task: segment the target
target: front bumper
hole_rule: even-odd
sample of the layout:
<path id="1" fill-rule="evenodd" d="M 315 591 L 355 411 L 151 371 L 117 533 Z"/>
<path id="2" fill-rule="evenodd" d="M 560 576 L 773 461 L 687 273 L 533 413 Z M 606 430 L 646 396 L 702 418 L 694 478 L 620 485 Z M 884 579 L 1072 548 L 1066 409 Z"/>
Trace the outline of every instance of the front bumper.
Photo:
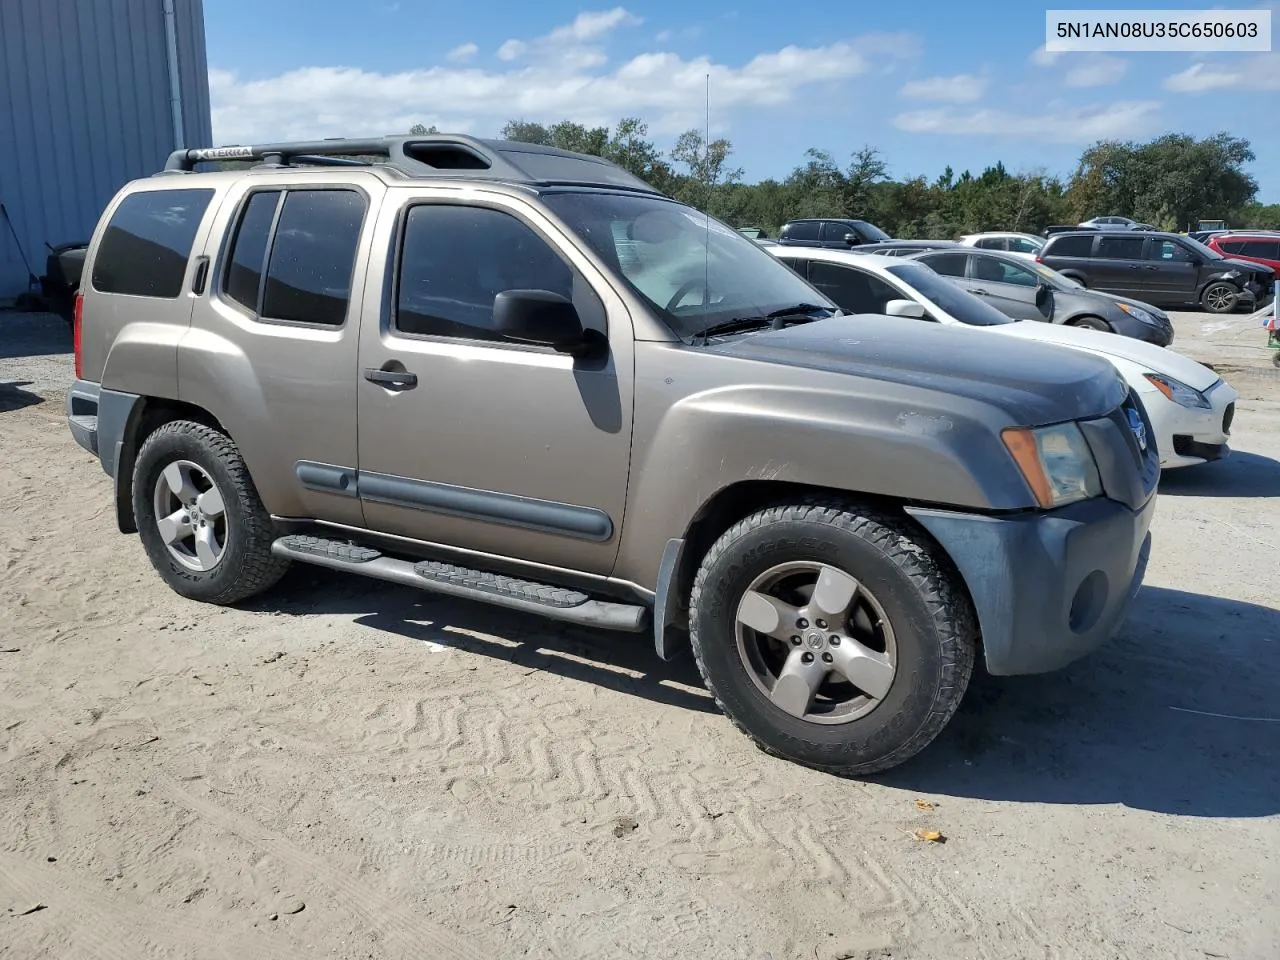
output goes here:
<path id="1" fill-rule="evenodd" d="M 995 675 L 1035 674 L 1058 669 L 1086 655 L 1111 639 L 1123 622 L 1144 576 L 1150 548 L 1149 530 L 1157 498 L 1153 495 L 1136 511 L 1111 499 L 1097 498 L 1051 511 L 1004 516 L 977 515 L 909 506 L 906 510 L 936 538 L 958 567 L 973 600 L 980 626 L 987 669 Z"/>
<path id="2" fill-rule="evenodd" d="M 1205 392 L 1211 405 L 1209 409 L 1184 407 L 1169 400 L 1158 392 L 1143 392 L 1142 397 L 1156 437 L 1162 469 L 1178 468 L 1225 458 L 1231 452 L 1228 444 L 1238 392 L 1223 380 Z"/>

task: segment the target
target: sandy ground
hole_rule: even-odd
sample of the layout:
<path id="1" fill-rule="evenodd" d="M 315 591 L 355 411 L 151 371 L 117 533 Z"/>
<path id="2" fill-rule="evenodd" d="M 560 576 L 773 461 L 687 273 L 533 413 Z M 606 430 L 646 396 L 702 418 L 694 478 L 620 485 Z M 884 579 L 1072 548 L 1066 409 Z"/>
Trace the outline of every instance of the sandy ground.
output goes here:
<path id="1" fill-rule="evenodd" d="M 763 756 L 714 711 L 689 662 L 661 665 L 644 638 L 595 634 L 297 566 L 275 591 L 239 609 L 216 609 L 178 599 L 153 574 L 136 539 L 115 532 L 104 473 L 68 436 L 59 393 L 71 376 L 65 329 L 54 319 L 0 314 L 0 921 L 0 958 L 621 958 L 1189 958 L 1276 959 L 1280 950 L 1280 380 L 1245 376 L 1232 459 L 1165 479 L 1148 582 L 1122 635 L 1101 653 L 1055 676 L 977 680 L 952 726 L 916 761 L 869 782 L 843 781 Z M 945 845 L 914 840 L 916 828 L 942 831 Z"/>

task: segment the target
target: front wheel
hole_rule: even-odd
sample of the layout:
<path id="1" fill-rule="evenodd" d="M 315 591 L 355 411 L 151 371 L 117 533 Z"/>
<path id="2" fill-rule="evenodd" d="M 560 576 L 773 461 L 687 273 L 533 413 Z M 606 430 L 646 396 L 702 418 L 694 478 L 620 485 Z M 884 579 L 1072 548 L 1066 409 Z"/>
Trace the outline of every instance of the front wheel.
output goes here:
<path id="1" fill-rule="evenodd" d="M 918 527 L 904 516 L 827 500 L 772 506 L 736 524 L 710 548 L 697 574 L 690 602 L 691 641 L 698 669 L 721 709 L 764 750 L 794 761 L 843 775 L 867 774 L 899 765 L 929 744 L 950 720 L 964 695 L 973 669 L 977 632 L 969 598 L 949 561 Z"/>
<path id="2" fill-rule="evenodd" d="M 1101 332 L 1113 332 L 1112 327 L 1105 321 L 1100 318 L 1089 316 L 1074 319 L 1068 322 L 1067 325 L 1079 328 L 1093 330 Z"/>
<path id="3" fill-rule="evenodd" d="M 271 517 L 263 506 L 236 445 L 229 437 L 202 424 L 177 420 L 158 427 L 143 443 L 135 464 L 132 493 L 135 516 L 140 537 L 153 566 L 171 588 L 184 597 L 216 604 L 230 604 L 266 590 L 281 578 L 290 563 L 271 554 L 273 531 Z"/>
<path id="4" fill-rule="evenodd" d="M 1239 300 L 1239 290 L 1231 284 L 1223 281 L 1219 281 L 1210 284 L 1204 290 L 1201 297 L 1202 306 L 1208 312 L 1216 314 L 1226 314 L 1234 311 Z"/>

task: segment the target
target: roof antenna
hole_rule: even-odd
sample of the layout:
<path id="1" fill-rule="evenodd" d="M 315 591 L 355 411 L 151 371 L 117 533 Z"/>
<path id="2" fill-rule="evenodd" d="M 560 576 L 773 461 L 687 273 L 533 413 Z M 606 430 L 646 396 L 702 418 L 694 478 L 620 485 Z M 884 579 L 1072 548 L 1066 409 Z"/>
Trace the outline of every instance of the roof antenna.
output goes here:
<path id="1" fill-rule="evenodd" d="M 710 73 L 706 77 L 706 88 L 705 101 L 706 115 L 705 124 L 706 136 L 704 144 L 704 166 L 703 171 L 707 189 L 704 205 L 705 230 L 704 239 L 704 286 L 703 291 L 704 321 L 710 309 L 709 270 L 710 211 L 713 190 L 710 172 L 710 148 L 711 144 L 710 133 Z"/>

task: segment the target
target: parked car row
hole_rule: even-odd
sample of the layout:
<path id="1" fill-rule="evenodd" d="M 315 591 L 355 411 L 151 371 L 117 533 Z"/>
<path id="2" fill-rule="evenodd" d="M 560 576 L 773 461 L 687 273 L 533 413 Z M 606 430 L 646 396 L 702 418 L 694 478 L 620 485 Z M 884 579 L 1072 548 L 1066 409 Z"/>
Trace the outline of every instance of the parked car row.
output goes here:
<path id="1" fill-rule="evenodd" d="M 1280 267 L 1280 234 L 1226 232 L 1214 235 L 1206 245 L 1185 235 L 1162 232 L 1124 217 L 1097 217 L 1073 227 L 1053 228 L 1047 237 L 1013 231 L 996 231 L 966 235 L 957 241 L 893 239 L 869 222 L 853 219 L 815 219 L 791 221 L 782 227 L 777 246 L 860 251 L 886 256 L 909 256 L 923 251 L 959 247 L 1002 252 L 1050 266 L 1081 286 L 1140 301 L 1132 307 L 1152 313 L 1153 307 L 1198 307 L 1217 314 L 1263 305 L 1272 295 Z"/>
<path id="2" fill-rule="evenodd" d="M 824 250 L 802 251 L 776 247 L 771 252 L 850 314 L 881 314 L 922 320 L 972 331 L 1032 339 L 1100 356 L 1112 363 L 1140 397 L 1150 418 L 1162 469 L 1184 467 L 1222 458 L 1226 453 L 1237 392 L 1209 368 L 1160 346 L 1173 336 L 1166 317 L 1137 320 L 1140 310 L 1080 287 L 1041 266 L 1034 270 L 1010 254 L 982 251 L 917 253 L 904 258 Z M 1147 338 L 1110 336 L 1102 332 L 1108 325 L 1098 314 L 1165 331 L 1152 342 L 1141 342 Z M 1001 293 L 978 296 L 979 289 L 1003 287 Z"/>

